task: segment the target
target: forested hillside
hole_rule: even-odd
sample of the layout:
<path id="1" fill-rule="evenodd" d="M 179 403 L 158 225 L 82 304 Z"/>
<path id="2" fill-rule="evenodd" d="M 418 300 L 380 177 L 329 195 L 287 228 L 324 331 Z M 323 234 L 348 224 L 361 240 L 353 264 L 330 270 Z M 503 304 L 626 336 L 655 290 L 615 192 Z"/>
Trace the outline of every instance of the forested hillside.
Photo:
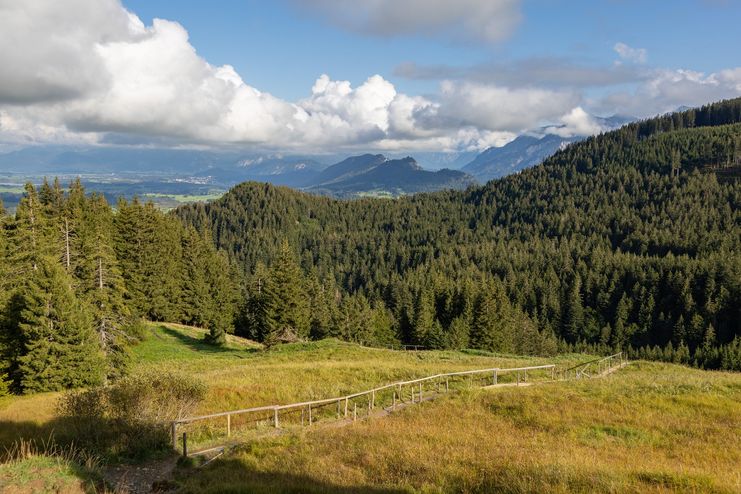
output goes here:
<path id="1" fill-rule="evenodd" d="M 236 330 L 260 339 L 277 327 L 292 327 L 297 333 L 319 337 L 329 334 L 362 341 L 393 339 L 435 347 L 473 347 L 499 351 L 552 351 L 556 339 L 563 345 L 590 346 L 598 350 L 628 349 L 642 356 L 694 363 L 704 367 L 741 369 L 741 217 L 738 209 L 741 202 L 741 98 L 637 123 L 573 144 L 531 170 L 464 191 L 447 191 L 389 200 L 336 201 L 262 184 L 244 183 L 213 204 L 182 207 L 175 214 L 200 231 L 211 231 L 216 244 L 240 264 L 246 277 L 246 305 Z M 289 269 L 291 255 L 297 256 L 301 269 Z M 277 295 L 274 286 L 291 287 L 290 292 Z"/>
<path id="2" fill-rule="evenodd" d="M 97 384 L 119 376 L 126 371 L 129 347 L 140 335 L 141 318 L 184 322 L 208 328 L 210 340 L 216 343 L 223 341 L 225 331 L 232 330 L 238 295 L 238 284 L 226 256 L 217 253 L 210 239 L 190 228 L 184 228 L 177 219 L 159 212 L 152 204 L 119 202 L 115 213 L 101 194 L 86 195 L 79 181 L 74 181 L 66 191 L 57 181 L 36 189 L 29 184 L 14 216 L 0 214 L 0 393 L 46 391 Z"/>

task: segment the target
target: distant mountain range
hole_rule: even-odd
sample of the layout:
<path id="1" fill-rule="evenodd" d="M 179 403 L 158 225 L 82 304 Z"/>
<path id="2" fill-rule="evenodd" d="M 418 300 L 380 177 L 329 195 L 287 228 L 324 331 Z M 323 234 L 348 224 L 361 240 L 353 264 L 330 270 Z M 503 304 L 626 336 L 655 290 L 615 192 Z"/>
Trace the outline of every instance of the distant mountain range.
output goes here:
<path id="1" fill-rule="evenodd" d="M 524 134 L 503 146 L 488 148 L 462 167 L 461 170 L 473 176 L 480 182 L 484 182 L 509 175 L 539 164 L 557 151 L 572 143 L 584 140 L 584 136 L 563 137 L 553 133 L 545 133 L 545 135 L 532 135 Z M 603 129 L 610 130 L 618 128 L 636 119 L 632 117 L 616 115 L 608 118 L 594 117 Z"/>
<path id="2" fill-rule="evenodd" d="M 564 146 L 582 139 L 582 137 L 560 137 L 558 128 L 549 127 L 532 134 L 523 134 L 502 147 L 491 147 L 480 153 L 470 151 L 450 152 L 417 152 L 414 158 L 397 155 L 366 154 L 343 159 L 338 155 L 289 155 L 252 153 L 239 151 L 139 148 L 120 146 L 32 146 L 0 155 L 0 174 L 14 175 L 36 179 L 45 176 L 87 175 L 88 182 L 105 181 L 196 184 L 224 189 L 244 181 L 260 181 L 302 189 L 310 192 L 341 197 L 352 197 L 367 193 L 393 196 L 449 188 L 460 189 L 477 182 L 482 183 L 514 173 L 538 164 Z M 616 128 L 635 119 L 628 117 L 614 116 L 597 120 L 604 129 Z"/>
<path id="3" fill-rule="evenodd" d="M 469 163 L 464 166 L 461 170 L 476 178 L 479 182 L 484 182 L 518 172 L 526 168 L 537 165 L 560 149 L 571 143 L 582 139 L 577 137 L 565 138 L 552 134 L 541 137 L 522 135 L 504 146 L 488 148 Z"/>
<path id="4" fill-rule="evenodd" d="M 340 197 L 351 197 L 363 193 L 386 194 L 395 196 L 413 193 L 449 189 L 461 189 L 476 183 L 472 176 L 460 171 L 445 169 L 434 171 L 424 170 L 414 158 L 389 159 L 382 155 L 367 154 L 348 158 L 323 170 L 309 186 L 305 187 L 305 191 Z"/>

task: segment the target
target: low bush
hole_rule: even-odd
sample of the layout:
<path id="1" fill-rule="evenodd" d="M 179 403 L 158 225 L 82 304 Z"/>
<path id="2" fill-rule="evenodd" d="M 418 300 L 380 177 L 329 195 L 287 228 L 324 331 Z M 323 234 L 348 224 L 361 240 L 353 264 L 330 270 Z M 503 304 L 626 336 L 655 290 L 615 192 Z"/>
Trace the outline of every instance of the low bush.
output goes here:
<path id="1" fill-rule="evenodd" d="M 194 378 L 171 373 L 133 375 L 123 378 L 114 385 L 69 392 L 61 397 L 58 406 L 58 412 L 67 432 L 78 445 L 104 454 L 140 458 L 152 453 L 166 449 L 169 445 L 169 423 L 192 413 L 205 396 L 206 386 Z"/>

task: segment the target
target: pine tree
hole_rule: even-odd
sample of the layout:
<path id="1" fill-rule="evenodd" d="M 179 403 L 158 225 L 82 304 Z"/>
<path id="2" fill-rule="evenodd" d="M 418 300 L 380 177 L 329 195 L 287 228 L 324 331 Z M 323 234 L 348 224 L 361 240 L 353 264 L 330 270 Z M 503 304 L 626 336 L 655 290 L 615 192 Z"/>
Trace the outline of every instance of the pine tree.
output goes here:
<path id="1" fill-rule="evenodd" d="M 414 333 L 414 340 L 415 344 L 427 346 L 428 334 L 432 329 L 436 321 L 436 316 L 433 292 L 429 287 L 424 287 L 418 294 L 415 306 Z"/>
<path id="2" fill-rule="evenodd" d="M 268 328 L 270 334 L 265 335 L 265 340 L 270 340 L 278 332 L 292 332 L 299 337 L 308 337 L 310 320 L 308 302 L 303 275 L 298 265 L 287 241 L 283 241 L 277 257 L 271 267 L 268 282 L 265 287 L 266 295 L 269 299 L 269 305 L 273 307 L 274 314 L 272 327 Z"/>
<path id="3" fill-rule="evenodd" d="M 133 338 L 128 331 L 134 323 L 134 319 L 126 302 L 126 288 L 114 250 L 113 216 L 108 203 L 102 195 L 92 195 L 86 204 L 80 235 L 85 241 L 81 257 L 77 263 L 81 268 L 77 272 L 83 274 L 79 290 L 91 308 L 93 326 L 97 334 L 101 347 L 107 358 L 109 366 L 108 377 L 115 378 L 125 373 L 129 362 L 128 345 Z"/>
<path id="4" fill-rule="evenodd" d="M 276 328 L 276 309 L 270 296 L 269 292 L 266 288 L 270 274 L 266 266 L 262 263 L 258 263 L 248 285 L 247 301 L 245 305 L 246 313 L 243 317 L 246 323 L 248 330 L 248 337 L 252 338 L 258 341 L 265 341 L 268 337 Z"/>
<path id="5" fill-rule="evenodd" d="M 463 349 L 468 347 L 470 339 L 470 333 L 469 318 L 464 315 L 462 315 L 453 319 L 448 330 L 448 342 L 447 347 L 458 350 Z"/>
<path id="6" fill-rule="evenodd" d="M 569 342 L 576 342 L 579 335 L 583 333 L 584 319 L 584 312 L 581 294 L 581 278 L 576 274 L 573 281 L 569 288 L 565 302 L 563 306 L 564 312 L 562 318 L 564 335 Z"/>
<path id="7" fill-rule="evenodd" d="M 205 326 L 209 331 L 206 340 L 212 344 L 223 345 L 226 340 L 226 334 L 234 332 L 234 325 L 239 295 L 239 288 L 235 280 L 238 276 L 223 252 L 217 252 L 206 236 L 200 238 L 204 244 L 207 255 L 205 259 L 205 267 L 206 279 L 209 287 L 207 303 L 204 316 Z"/>
<path id="8" fill-rule="evenodd" d="M 44 258 L 37 264 L 37 268 L 21 289 L 21 308 L 17 325 L 23 340 L 23 354 L 19 359 L 19 386 L 25 392 L 51 391 L 98 384 L 102 382 L 105 371 L 105 362 L 86 306 L 77 300 L 71 287 L 71 281 L 59 265 Z"/>
<path id="9" fill-rule="evenodd" d="M 470 336 L 472 347 L 498 352 L 511 352 L 513 348 L 513 330 L 512 311 L 501 284 L 497 281 L 482 284 L 474 306 Z"/>
<path id="10" fill-rule="evenodd" d="M 183 276 L 180 306 L 180 311 L 182 315 L 182 321 L 187 324 L 200 327 L 206 327 L 205 315 L 209 301 L 209 288 L 206 271 L 207 253 L 204 244 L 201 240 L 197 231 L 192 227 L 187 227 L 182 236 L 182 248 Z"/>

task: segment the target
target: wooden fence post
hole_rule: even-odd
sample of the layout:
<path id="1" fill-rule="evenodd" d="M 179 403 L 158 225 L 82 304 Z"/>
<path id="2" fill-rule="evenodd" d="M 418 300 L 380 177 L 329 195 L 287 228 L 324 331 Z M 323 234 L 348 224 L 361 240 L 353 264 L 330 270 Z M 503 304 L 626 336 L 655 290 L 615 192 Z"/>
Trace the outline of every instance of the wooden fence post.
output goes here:
<path id="1" fill-rule="evenodd" d="M 497 385 L 498 383 L 498 372 L 499 371 L 495 370 L 493 375 L 494 385 Z"/>
<path id="2" fill-rule="evenodd" d="M 187 447 L 187 432 L 183 432 L 182 438 L 183 440 L 183 457 L 186 458 L 187 458 L 188 454 Z"/>
<path id="3" fill-rule="evenodd" d="M 344 410 L 344 417 L 347 418 L 348 414 L 348 402 L 349 398 L 346 397 L 345 399 Z"/>
<path id="4" fill-rule="evenodd" d="M 231 433 L 231 414 L 227 414 L 227 437 L 230 437 Z"/>
<path id="5" fill-rule="evenodd" d="M 374 409 L 375 407 L 375 391 L 374 389 L 371 393 L 371 398 L 370 409 Z"/>
<path id="6" fill-rule="evenodd" d="M 274 408 L 274 427 L 277 428 L 279 427 L 279 412 L 277 408 Z"/>
<path id="7" fill-rule="evenodd" d="M 339 420 L 341 416 L 341 402 L 342 401 L 338 400 L 337 405 L 337 419 Z"/>
<path id="8" fill-rule="evenodd" d="M 423 386 L 421 381 L 419 384 L 419 402 L 421 403 L 423 395 Z"/>
<path id="9" fill-rule="evenodd" d="M 357 418 L 357 403 L 354 403 L 353 414 L 353 422 L 355 422 Z"/>
<path id="10" fill-rule="evenodd" d="M 311 426 L 313 422 L 312 411 L 311 405 L 309 403 L 308 408 L 309 427 L 310 426 Z"/>
<path id="11" fill-rule="evenodd" d="M 446 393 L 449 392 L 449 379 L 450 378 L 446 377 L 445 388 Z"/>

